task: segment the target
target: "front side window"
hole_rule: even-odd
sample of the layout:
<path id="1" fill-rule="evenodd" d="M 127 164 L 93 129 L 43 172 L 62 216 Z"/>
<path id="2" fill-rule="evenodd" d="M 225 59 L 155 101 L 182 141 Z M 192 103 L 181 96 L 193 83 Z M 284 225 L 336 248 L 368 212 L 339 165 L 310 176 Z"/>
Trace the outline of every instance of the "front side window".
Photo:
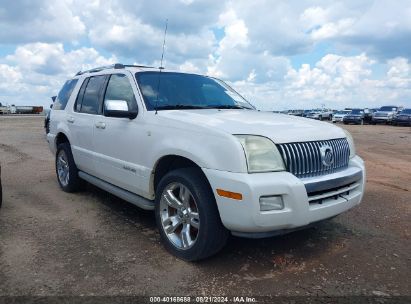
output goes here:
<path id="1" fill-rule="evenodd" d="M 109 84 L 108 83 L 105 95 L 104 102 L 107 100 L 123 100 L 127 102 L 129 111 L 137 110 L 137 106 L 135 96 L 131 85 L 126 75 L 122 74 L 114 74 L 110 76 Z"/>
<path id="2" fill-rule="evenodd" d="M 73 79 L 65 82 L 56 99 L 53 106 L 53 110 L 64 110 L 72 93 L 74 88 L 76 85 L 78 81 L 78 79 Z"/>
<path id="3" fill-rule="evenodd" d="M 136 78 L 143 96 L 146 106 L 148 110 L 187 109 L 227 108 L 239 109 L 244 108 L 253 110 L 253 106 L 247 102 L 244 98 L 223 82 L 209 77 L 199 75 L 182 73 L 161 72 L 140 72 L 136 74 Z"/>
<path id="4" fill-rule="evenodd" d="M 98 114 L 100 108 L 100 104 L 99 100 L 101 89 L 105 81 L 106 75 L 102 75 L 100 76 L 96 76 L 90 77 L 86 85 L 84 93 L 80 104 L 80 100 L 77 100 L 76 106 L 76 110 L 82 113 L 94 114 Z M 79 96 L 82 93 L 80 92 Z"/>
<path id="5" fill-rule="evenodd" d="M 381 107 L 380 110 L 381 111 L 389 112 L 394 111 L 396 111 L 396 109 L 397 108 L 393 107 L 383 106 L 385 107 Z"/>

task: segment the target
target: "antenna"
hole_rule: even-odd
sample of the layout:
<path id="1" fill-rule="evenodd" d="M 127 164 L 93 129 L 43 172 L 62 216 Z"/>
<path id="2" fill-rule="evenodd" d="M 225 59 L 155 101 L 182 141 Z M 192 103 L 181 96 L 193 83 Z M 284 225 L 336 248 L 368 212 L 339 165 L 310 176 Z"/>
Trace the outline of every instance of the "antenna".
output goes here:
<path id="1" fill-rule="evenodd" d="M 156 101 L 155 110 L 155 111 L 156 116 L 158 112 L 157 112 L 159 93 L 160 89 L 161 73 L 164 68 L 163 66 L 163 62 L 165 47 L 166 37 L 168 26 L 168 19 L 166 19 L 165 29 L 164 33 L 164 37 L 163 42 L 161 59 L 160 64 L 159 71 L 158 84 Z"/>
<path id="2" fill-rule="evenodd" d="M 164 36 L 162 50 L 162 54 L 161 58 L 160 69 L 164 69 L 163 64 L 162 66 L 163 62 L 164 54 L 165 47 L 166 37 L 168 26 L 168 19 L 166 19 L 166 23 L 165 27 Z"/>

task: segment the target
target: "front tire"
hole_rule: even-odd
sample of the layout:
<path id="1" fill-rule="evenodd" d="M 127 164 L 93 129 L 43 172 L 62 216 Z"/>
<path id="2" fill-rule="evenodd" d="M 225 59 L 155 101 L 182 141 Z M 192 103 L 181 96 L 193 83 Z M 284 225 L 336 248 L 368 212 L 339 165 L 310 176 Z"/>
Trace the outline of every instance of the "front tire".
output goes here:
<path id="1" fill-rule="evenodd" d="M 70 145 L 69 143 L 65 142 L 66 143 L 59 144 L 57 148 L 55 162 L 57 179 L 62 190 L 69 193 L 78 191 L 81 187 L 81 180 L 78 175 L 78 170 L 75 164 Z"/>
<path id="2" fill-rule="evenodd" d="M 185 168 L 171 171 L 164 176 L 159 183 L 156 192 L 156 199 L 155 216 L 161 239 L 166 249 L 178 258 L 188 261 L 197 261 L 211 256 L 217 253 L 225 244 L 229 234 L 227 230 L 221 222 L 216 202 L 212 190 L 202 172 L 197 168 Z"/>

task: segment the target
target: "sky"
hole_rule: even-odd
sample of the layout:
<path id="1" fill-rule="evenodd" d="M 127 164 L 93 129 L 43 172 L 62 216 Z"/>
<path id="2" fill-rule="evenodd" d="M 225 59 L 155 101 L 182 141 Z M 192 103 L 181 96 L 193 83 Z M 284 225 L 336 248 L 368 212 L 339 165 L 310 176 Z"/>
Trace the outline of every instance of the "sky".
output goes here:
<path id="1" fill-rule="evenodd" d="M 324 107 L 339 109 L 347 107 L 378 107 L 384 105 L 400 105 L 411 108 L 411 0 L 382 1 L 360 0 L 331 1 L 299 0 L 282 1 L 278 0 L 229 1 L 217 0 L 167 0 L 103 0 L 0 0 L 0 102 L 5 104 L 50 106 L 51 96 L 56 95 L 63 84 L 78 71 L 119 62 L 126 64 L 160 65 L 164 30 L 166 18 L 168 23 L 164 62 L 165 68 L 214 76 L 226 81 L 258 108 L 264 110 L 305 109 Z"/>

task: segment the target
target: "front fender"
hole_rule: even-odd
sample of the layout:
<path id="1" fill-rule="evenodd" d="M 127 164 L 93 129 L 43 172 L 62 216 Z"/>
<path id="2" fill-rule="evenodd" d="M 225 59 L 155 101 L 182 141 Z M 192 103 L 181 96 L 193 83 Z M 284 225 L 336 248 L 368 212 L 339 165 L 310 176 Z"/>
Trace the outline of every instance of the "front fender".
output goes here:
<path id="1" fill-rule="evenodd" d="M 241 144 L 234 136 L 230 135 L 225 136 L 215 135 L 194 134 L 186 131 L 182 135 L 180 131 L 178 136 L 167 136 L 159 137 L 158 141 L 154 141 L 153 149 L 150 150 L 153 152 L 150 162 L 153 169 L 158 160 L 169 155 L 174 155 L 184 157 L 192 161 L 202 168 L 233 172 L 247 172 L 247 166 L 245 156 Z"/>

